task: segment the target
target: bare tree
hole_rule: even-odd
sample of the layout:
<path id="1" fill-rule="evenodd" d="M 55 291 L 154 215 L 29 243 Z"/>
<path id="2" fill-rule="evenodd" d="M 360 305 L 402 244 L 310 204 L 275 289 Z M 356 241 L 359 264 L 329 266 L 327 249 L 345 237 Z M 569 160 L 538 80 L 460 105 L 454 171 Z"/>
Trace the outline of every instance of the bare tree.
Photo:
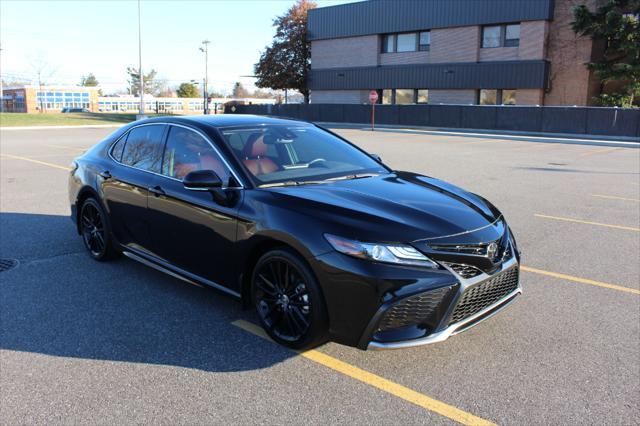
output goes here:
<path id="1" fill-rule="evenodd" d="M 31 63 L 31 65 L 37 78 L 37 82 L 39 87 L 39 91 L 42 95 L 38 98 L 40 99 L 39 108 L 40 112 L 43 113 L 46 111 L 46 104 L 44 98 L 43 87 L 46 83 L 46 80 L 52 77 L 55 73 L 55 69 L 53 69 L 42 54 L 38 54 L 38 55 Z"/>

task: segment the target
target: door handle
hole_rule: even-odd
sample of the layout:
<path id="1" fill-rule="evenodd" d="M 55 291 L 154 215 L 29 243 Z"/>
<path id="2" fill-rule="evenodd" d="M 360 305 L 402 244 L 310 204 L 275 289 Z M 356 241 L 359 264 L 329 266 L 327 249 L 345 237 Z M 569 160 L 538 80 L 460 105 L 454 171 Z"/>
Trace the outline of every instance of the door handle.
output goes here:
<path id="1" fill-rule="evenodd" d="M 111 173 L 107 170 L 107 171 L 100 172 L 99 174 L 103 179 L 107 180 L 111 178 L 113 178 L 112 177 Z"/>
<path id="2" fill-rule="evenodd" d="M 156 186 L 148 188 L 148 191 L 153 194 L 157 197 L 161 196 L 166 194 L 164 190 L 159 186 Z"/>

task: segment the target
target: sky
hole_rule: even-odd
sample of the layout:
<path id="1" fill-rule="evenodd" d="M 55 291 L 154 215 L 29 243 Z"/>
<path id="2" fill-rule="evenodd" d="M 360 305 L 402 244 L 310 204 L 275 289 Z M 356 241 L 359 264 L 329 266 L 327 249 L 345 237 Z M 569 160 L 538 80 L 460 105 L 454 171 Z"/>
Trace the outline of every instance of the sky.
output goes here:
<path id="1" fill-rule="evenodd" d="M 50 84 L 78 84 L 82 75 L 94 73 L 105 93 L 127 90 L 126 67 L 138 65 L 137 0 L 89 1 L 85 0 L 67 1 L 43 0 L 39 1 L 17 0 L 0 0 L 0 72 L 4 81 L 18 79 L 35 81 L 35 69 L 44 65 L 44 81 Z M 152 68 L 172 86 L 192 79 L 202 81 L 204 74 L 204 54 L 198 51 L 202 41 L 209 38 L 209 89 L 229 93 L 235 81 L 240 81 L 246 87 L 253 89 L 254 78 L 245 77 L 253 74 L 253 64 L 258 60 L 260 53 L 271 41 L 275 31 L 272 22 L 275 17 L 284 13 L 293 4 L 294 0 L 228 0 L 192 1 L 142 0 L 142 65 L 144 73 Z M 348 3 L 355 0 L 315 0 L 319 7 Z"/>

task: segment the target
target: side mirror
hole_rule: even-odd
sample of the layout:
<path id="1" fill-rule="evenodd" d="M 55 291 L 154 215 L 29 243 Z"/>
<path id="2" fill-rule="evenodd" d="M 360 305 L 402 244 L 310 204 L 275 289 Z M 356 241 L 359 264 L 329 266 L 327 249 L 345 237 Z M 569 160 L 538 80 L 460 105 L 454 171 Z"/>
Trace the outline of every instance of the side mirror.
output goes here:
<path id="1" fill-rule="evenodd" d="M 379 163 L 382 163 L 382 159 L 381 159 L 380 155 L 376 154 L 370 154 L 370 158 L 371 157 L 376 161 Z"/>
<path id="2" fill-rule="evenodd" d="M 193 171 L 189 173 L 184 177 L 183 182 L 184 187 L 188 189 L 195 190 L 207 190 L 214 189 L 222 187 L 222 182 L 219 176 L 212 170 L 200 170 L 196 171 Z"/>

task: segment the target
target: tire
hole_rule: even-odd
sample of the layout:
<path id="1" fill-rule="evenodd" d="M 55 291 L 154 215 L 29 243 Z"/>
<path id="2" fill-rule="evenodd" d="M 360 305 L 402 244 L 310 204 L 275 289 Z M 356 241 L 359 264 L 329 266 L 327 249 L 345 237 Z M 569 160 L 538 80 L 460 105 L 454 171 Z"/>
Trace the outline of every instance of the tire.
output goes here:
<path id="1" fill-rule="evenodd" d="M 278 249 L 267 252 L 259 259 L 253 271 L 251 280 L 252 300 L 257 312 L 262 327 L 273 340 L 287 347 L 298 350 L 311 348 L 326 342 L 328 333 L 328 322 L 325 303 L 321 290 L 311 270 L 301 258 L 291 250 L 285 249 Z"/>
<path id="2" fill-rule="evenodd" d="M 100 203 L 94 197 L 89 197 L 83 203 L 80 210 L 79 219 L 79 227 L 83 242 L 89 254 L 94 260 L 101 261 L 105 261 L 110 260 L 118 256 L 119 252 L 114 247 L 109 220 Z"/>

